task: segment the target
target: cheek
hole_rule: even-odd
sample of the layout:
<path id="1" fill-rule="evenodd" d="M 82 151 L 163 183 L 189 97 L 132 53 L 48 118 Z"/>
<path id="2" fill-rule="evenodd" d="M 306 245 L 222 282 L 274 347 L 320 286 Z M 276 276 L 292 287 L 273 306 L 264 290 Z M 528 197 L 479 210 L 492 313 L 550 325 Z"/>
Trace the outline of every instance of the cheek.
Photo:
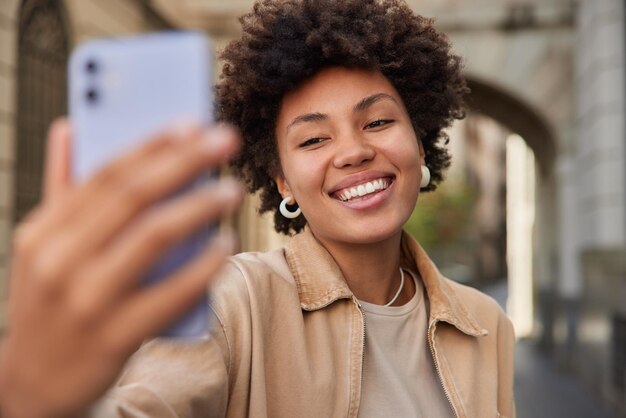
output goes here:
<path id="1" fill-rule="evenodd" d="M 406 170 L 417 169 L 419 170 L 421 164 L 420 161 L 420 154 L 418 142 L 413 135 L 407 134 L 399 135 L 388 145 L 386 152 L 392 162 L 399 168 Z"/>
<path id="2" fill-rule="evenodd" d="M 399 165 L 405 168 L 410 168 L 414 166 L 419 167 L 420 163 L 420 159 L 419 150 L 415 147 L 406 146 L 396 148 L 393 152 L 393 159 L 398 162 Z"/>
<path id="3" fill-rule="evenodd" d="M 313 197 L 319 194 L 315 192 L 323 189 L 323 182 L 325 177 L 323 160 L 321 158 L 317 158 L 312 155 L 303 154 L 297 157 L 291 158 L 283 164 L 285 177 L 296 199 L 306 205 L 305 201 L 309 200 Z"/>

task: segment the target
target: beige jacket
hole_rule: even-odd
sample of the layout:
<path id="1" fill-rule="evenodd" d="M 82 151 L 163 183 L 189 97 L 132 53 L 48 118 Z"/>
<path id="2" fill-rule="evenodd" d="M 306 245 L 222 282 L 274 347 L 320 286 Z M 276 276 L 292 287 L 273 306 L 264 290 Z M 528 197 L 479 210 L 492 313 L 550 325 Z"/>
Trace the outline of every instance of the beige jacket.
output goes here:
<path id="1" fill-rule="evenodd" d="M 213 292 L 212 307 L 216 317 L 211 338 L 199 344 L 194 344 L 156 340 L 143 346 L 130 362 L 119 382 L 93 411 L 95 417 L 258 417 L 285 418 L 356 417 L 360 405 L 365 325 L 364 315 L 335 262 L 308 230 L 293 238 L 285 249 L 264 253 L 245 253 L 233 257 Z M 511 323 L 493 300 L 477 291 L 443 278 L 420 246 L 407 233 L 402 240 L 403 266 L 420 272 L 430 303 L 428 338 L 436 367 L 445 392 L 457 417 L 485 418 L 514 416 L 513 385 L 513 361 L 514 337 Z M 415 392 L 419 391 L 420 382 L 415 382 Z"/>

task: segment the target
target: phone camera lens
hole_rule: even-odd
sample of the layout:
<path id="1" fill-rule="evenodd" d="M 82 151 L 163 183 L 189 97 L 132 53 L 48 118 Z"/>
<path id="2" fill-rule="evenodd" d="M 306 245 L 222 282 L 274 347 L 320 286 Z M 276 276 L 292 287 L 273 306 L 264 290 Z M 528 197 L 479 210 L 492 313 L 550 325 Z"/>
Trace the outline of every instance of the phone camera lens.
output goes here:
<path id="1" fill-rule="evenodd" d="M 92 89 L 88 89 L 86 93 L 86 98 L 89 103 L 93 104 L 97 102 L 98 100 L 98 93 L 96 89 L 90 88 Z"/>
<path id="2" fill-rule="evenodd" d="M 86 70 L 88 73 L 93 74 L 97 72 L 98 68 L 96 61 L 91 59 L 92 60 L 88 60 L 85 66 Z"/>

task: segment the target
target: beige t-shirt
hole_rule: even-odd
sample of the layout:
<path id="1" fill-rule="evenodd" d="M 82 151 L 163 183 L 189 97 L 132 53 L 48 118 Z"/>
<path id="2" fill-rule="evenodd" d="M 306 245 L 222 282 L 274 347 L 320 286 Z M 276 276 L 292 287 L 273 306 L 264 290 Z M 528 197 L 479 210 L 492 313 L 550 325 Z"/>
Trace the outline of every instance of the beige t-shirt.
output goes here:
<path id="1" fill-rule="evenodd" d="M 416 292 L 414 296 L 407 304 L 397 307 L 387 307 L 360 301 L 365 317 L 366 328 L 364 363 L 361 401 L 358 416 L 362 418 L 379 417 L 413 417 L 444 418 L 453 417 L 453 411 L 438 377 L 427 340 L 428 312 L 427 300 L 424 296 L 423 284 L 415 278 L 413 273 L 409 272 L 415 282 Z"/>

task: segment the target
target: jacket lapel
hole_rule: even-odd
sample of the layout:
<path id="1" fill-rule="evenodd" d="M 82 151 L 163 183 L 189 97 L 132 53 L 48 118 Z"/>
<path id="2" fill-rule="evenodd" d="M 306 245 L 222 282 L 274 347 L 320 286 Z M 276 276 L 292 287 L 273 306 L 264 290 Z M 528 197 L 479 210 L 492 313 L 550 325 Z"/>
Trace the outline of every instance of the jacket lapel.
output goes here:
<path id="1" fill-rule="evenodd" d="M 482 327 L 478 323 L 468 311 L 463 303 L 417 241 L 404 230 L 402 238 L 402 265 L 415 266 L 418 270 L 424 284 L 430 305 L 430 317 L 429 324 L 433 324 L 439 321 L 443 321 L 451 324 L 464 333 L 473 336 L 487 336 L 487 331 Z"/>

